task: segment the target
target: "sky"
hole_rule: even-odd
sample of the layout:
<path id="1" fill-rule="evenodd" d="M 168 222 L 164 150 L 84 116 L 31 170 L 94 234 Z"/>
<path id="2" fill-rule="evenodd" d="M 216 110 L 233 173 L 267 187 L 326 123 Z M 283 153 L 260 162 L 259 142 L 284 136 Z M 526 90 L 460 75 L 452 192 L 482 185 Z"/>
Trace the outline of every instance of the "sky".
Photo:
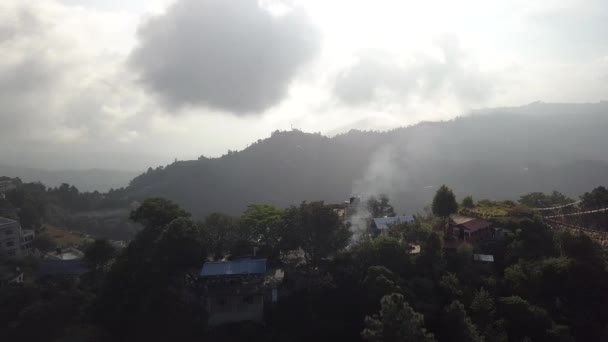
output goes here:
<path id="1" fill-rule="evenodd" d="M 464 0 L 458 1 L 348 0 L 2 0 L 0 8 L 0 163 L 55 169 L 99 168 L 140 170 L 181 160 L 220 156 L 230 150 L 239 150 L 276 130 L 298 129 L 332 135 L 354 128 L 379 130 L 410 125 L 425 120 L 446 120 L 479 108 L 522 105 L 533 102 L 596 102 L 608 99 L 608 2 L 601 0 Z"/>

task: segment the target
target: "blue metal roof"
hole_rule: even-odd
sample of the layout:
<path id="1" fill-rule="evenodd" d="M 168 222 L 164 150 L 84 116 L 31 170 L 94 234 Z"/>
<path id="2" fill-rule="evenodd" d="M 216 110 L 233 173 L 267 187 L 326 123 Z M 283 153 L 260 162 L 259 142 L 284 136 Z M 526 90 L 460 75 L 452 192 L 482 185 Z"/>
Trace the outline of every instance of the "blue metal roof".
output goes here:
<path id="1" fill-rule="evenodd" d="M 241 260 L 216 262 L 206 262 L 203 266 L 199 275 L 203 277 L 208 276 L 234 275 L 257 274 L 266 274 L 267 260 L 265 259 L 239 259 Z"/>
<path id="2" fill-rule="evenodd" d="M 374 218 L 373 219 L 374 223 L 377 229 L 381 230 L 385 230 L 386 229 L 391 225 L 396 224 L 413 222 L 415 218 L 411 215 L 404 215 L 402 216 Z"/>
<path id="3" fill-rule="evenodd" d="M 62 276 L 81 275 L 89 271 L 82 260 L 43 260 L 39 265 L 37 274 L 40 276 Z"/>

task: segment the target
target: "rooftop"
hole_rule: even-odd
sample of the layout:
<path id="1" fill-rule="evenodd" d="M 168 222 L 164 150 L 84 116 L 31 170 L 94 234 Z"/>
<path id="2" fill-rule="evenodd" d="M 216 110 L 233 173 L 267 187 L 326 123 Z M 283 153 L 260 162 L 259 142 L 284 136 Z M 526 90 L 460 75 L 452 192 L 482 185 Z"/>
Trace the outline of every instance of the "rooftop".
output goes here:
<path id="1" fill-rule="evenodd" d="M 67 248 L 61 248 L 56 251 L 47 253 L 46 256 L 47 259 L 60 260 L 78 260 L 84 258 L 84 252 L 81 251 L 75 248 L 69 247 Z"/>
<path id="2" fill-rule="evenodd" d="M 81 275 L 88 272 L 88 268 L 84 264 L 82 260 L 44 260 L 39 263 L 38 274 L 40 276 L 64 276 Z"/>
<path id="3" fill-rule="evenodd" d="M 489 227 L 491 223 L 482 219 L 475 218 L 455 215 L 451 217 L 453 224 L 460 226 L 464 228 L 469 231 L 475 231 Z"/>
<path id="4" fill-rule="evenodd" d="M 10 219 L 2 217 L 0 217 L 0 226 L 6 225 L 13 224 L 17 223 L 17 221 Z"/>
<path id="5" fill-rule="evenodd" d="M 411 215 L 401 215 L 403 216 L 387 217 L 373 218 L 374 223 L 377 229 L 382 230 L 388 229 L 390 225 L 413 222 L 415 218 Z"/>
<path id="6" fill-rule="evenodd" d="M 213 276 L 240 275 L 255 274 L 265 274 L 267 267 L 267 259 L 240 259 L 234 261 L 206 262 L 201 269 L 200 276 L 204 277 Z"/>
<path id="7" fill-rule="evenodd" d="M 493 255 L 475 254 L 474 253 L 473 258 L 475 261 L 490 262 L 494 262 L 494 257 Z"/>

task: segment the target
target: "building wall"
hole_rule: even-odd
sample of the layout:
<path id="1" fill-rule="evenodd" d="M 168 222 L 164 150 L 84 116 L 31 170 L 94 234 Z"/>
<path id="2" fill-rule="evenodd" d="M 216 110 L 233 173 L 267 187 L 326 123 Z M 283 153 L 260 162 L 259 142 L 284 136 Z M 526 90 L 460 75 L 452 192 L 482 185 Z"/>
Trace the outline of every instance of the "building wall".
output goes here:
<path id="1" fill-rule="evenodd" d="M 0 253 L 7 256 L 12 257 L 16 257 L 20 256 L 21 236 L 21 229 L 20 225 L 16 222 L 12 223 L 6 224 L 0 226 Z"/>
<path id="2" fill-rule="evenodd" d="M 207 309 L 209 316 L 208 324 L 211 326 L 225 323 L 245 321 L 253 321 L 260 322 L 263 320 L 264 310 L 264 299 L 262 294 L 254 294 L 256 295 L 238 296 L 211 296 L 207 298 Z"/>
<path id="3" fill-rule="evenodd" d="M 7 223 L 0 225 L 0 254 L 11 257 L 17 257 L 29 255 L 32 249 L 31 244 L 35 237 L 34 231 L 30 230 L 23 230 L 18 222 L 14 221 L 14 222 Z"/>

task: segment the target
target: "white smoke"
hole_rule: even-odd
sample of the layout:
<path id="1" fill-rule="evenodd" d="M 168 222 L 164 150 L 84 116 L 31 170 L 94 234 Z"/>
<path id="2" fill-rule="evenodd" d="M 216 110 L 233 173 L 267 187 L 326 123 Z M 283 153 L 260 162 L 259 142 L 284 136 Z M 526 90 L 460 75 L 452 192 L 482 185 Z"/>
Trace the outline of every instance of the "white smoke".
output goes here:
<path id="1" fill-rule="evenodd" d="M 397 149 L 392 145 L 386 145 L 374 153 L 362 178 L 353 183 L 353 195 L 358 196 L 360 200 L 359 204 L 352 207 L 353 213 L 350 218 L 351 228 L 353 235 L 352 243 L 356 243 L 366 236 L 368 229 L 369 220 L 372 218 L 366 204 L 368 199 L 373 196 L 384 194 L 390 198 L 394 195 L 407 189 L 407 182 L 406 161 L 404 154 L 398 153 Z"/>

